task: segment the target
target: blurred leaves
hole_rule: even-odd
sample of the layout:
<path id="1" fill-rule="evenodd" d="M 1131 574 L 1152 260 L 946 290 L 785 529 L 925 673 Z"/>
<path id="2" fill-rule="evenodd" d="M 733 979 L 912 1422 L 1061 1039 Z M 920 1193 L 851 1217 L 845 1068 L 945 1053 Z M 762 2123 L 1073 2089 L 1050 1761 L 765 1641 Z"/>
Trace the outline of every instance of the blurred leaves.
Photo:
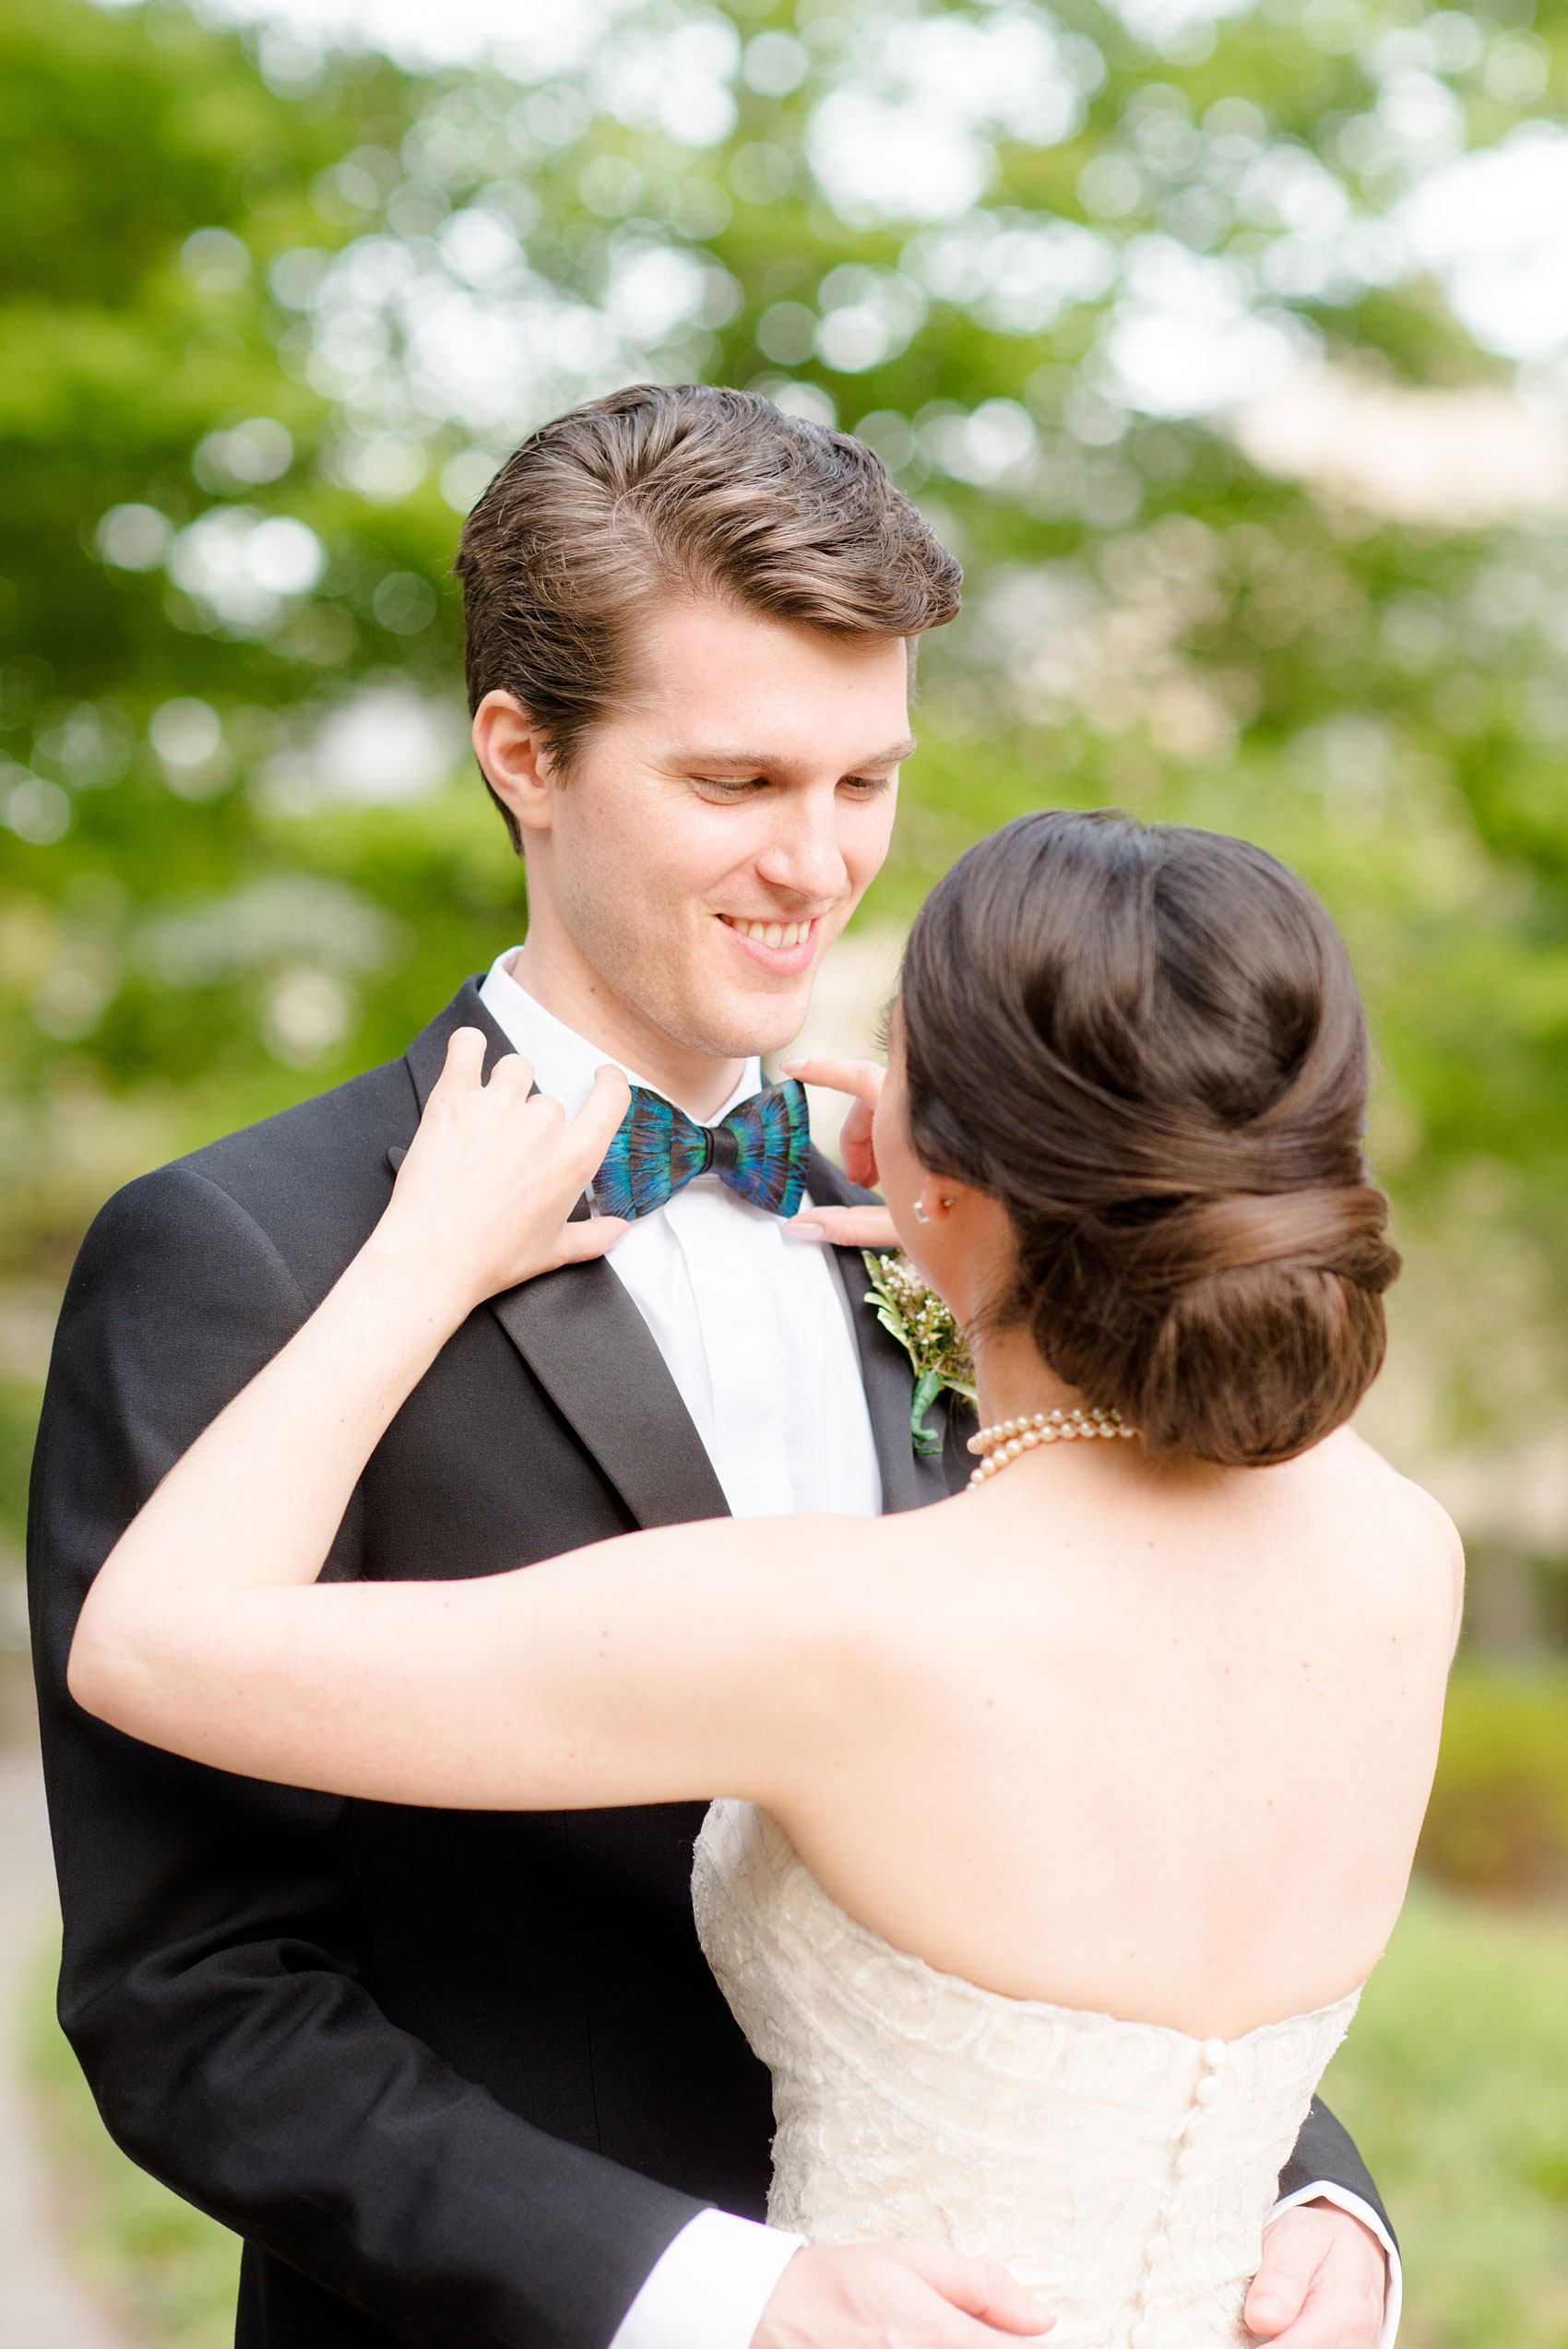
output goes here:
<path id="1" fill-rule="evenodd" d="M 1472 1659 L 1455 1674 L 1450 1688 L 1437 1775 L 1422 1833 L 1419 1862 L 1425 1873 L 1456 1890 L 1520 1899 L 1562 1897 L 1568 1889 L 1568 1679 L 1562 1671 L 1480 1664 Z"/>
<path id="2" fill-rule="evenodd" d="M 1560 1907 L 1516 1910 L 1464 1901 L 1417 1881 L 1384 1958 L 1368 1984 L 1355 2024 L 1324 2081 L 1324 2099 L 1352 2132 L 1396 2219 L 1408 2291 L 1399 2339 L 1422 2349 L 1559 2349 L 1568 2319 L 1563 2184 L 1568 2155 L 1568 2006 L 1562 1995 L 1568 1928 Z"/>

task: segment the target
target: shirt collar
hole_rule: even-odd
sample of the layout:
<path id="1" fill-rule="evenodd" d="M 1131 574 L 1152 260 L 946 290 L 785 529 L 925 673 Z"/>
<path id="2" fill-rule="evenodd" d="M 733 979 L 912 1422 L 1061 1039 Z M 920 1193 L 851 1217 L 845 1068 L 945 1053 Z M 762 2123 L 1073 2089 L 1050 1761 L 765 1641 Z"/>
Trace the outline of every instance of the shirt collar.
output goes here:
<path id="1" fill-rule="evenodd" d="M 517 949 L 511 946 L 496 958 L 480 989 L 481 1000 L 515 1050 L 531 1062 L 539 1091 L 558 1101 L 570 1118 L 576 1116 L 588 1097 L 597 1068 L 609 1063 L 621 1067 L 628 1081 L 668 1099 L 661 1088 L 625 1065 L 613 1054 L 588 1041 L 540 1005 L 512 976 L 505 965 Z M 754 1056 L 745 1062 L 738 1086 L 707 1122 L 715 1125 L 742 1101 L 764 1088 L 760 1059 Z"/>

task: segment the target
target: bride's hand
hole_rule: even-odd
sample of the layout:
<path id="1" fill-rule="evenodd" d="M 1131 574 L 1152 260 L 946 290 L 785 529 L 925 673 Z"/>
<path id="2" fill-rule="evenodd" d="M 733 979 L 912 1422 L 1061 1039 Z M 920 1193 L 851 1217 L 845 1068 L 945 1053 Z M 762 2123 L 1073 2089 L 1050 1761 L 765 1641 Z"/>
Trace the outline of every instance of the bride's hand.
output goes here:
<path id="1" fill-rule="evenodd" d="M 863 1188 L 875 1189 L 878 1182 L 872 1123 L 886 1072 L 877 1063 L 815 1057 L 782 1062 L 783 1073 L 805 1084 L 849 1094 L 852 1103 L 841 1131 L 840 1145 L 845 1172 L 851 1181 Z M 888 1212 L 881 1206 L 847 1207 L 806 1205 L 792 1219 L 798 1225 L 814 1227 L 829 1243 L 865 1249 L 897 1249 L 899 1243 Z"/>
<path id="2" fill-rule="evenodd" d="M 442 1075 L 428 1097 L 419 1128 L 398 1172 L 393 1197 L 375 1236 L 378 1248 L 395 1251 L 456 1298 L 463 1311 L 553 1267 L 601 1256 L 628 1228 L 613 1216 L 568 1221 L 569 1214 L 598 1169 L 630 1099 L 627 1082 L 618 1069 L 600 1067 L 587 1104 L 570 1121 L 557 1102 L 530 1093 L 534 1073 L 526 1059 L 511 1054 L 498 1062 L 487 1085 L 482 1075 L 486 1038 L 475 1028 L 461 1028 L 451 1037 Z"/>

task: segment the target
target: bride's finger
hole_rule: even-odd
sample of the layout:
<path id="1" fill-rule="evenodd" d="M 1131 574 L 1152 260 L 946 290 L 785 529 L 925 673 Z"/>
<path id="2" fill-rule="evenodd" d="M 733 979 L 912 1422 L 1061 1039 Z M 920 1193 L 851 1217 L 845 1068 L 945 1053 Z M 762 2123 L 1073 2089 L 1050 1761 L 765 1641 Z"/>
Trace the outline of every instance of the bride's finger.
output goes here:
<path id="1" fill-rule="evenodd" d="M 479 1090 L 482 1085 L 482 1073 L 486 1041 L 483 1032 L 477 1027 L 464 1026 L 454 1030 L 449 1039 L 442 1072 L 429 1097 L 433 1101 Z"/>
<path id="2" fill-rule="evenodd" d="M 846 1093 L 874 1106 L 880 1095 L 886 1071 L 874 1062 L 852 1062 L 834 1057 L 812 1056 L 780 1062 L 781 1072 L 809 1086 Z"/>
<path id="3" fill-rule="evenodd" d="M 790 1228 L 809 1237 L 814 1230 L 825 1241 L 833 1245 L 876 1250 L 898 1249 L 900 1242 L 887 1209 L 877 1206 L 839 1207 L 809 1205 L 802 1208 L 790 1221 Z"/>
<path id="4" fill-rule="evenodd" d="M 603 1064 L 598 1069 L 588 1098 L 568 1127 L 572 1142 L 586 1169 L 585 1180 L 598 1170 L 630 1103 L 630 1086 L 624 1073 L 612 1064 Z"/>
<path id="5" fill-rule="evenodd" d="M 515 1052 L 504 1055 L 496 1063 L 491 1074 L 488 1090 L 499 1089 L 503 1095 L 515 1095 L 526 1099 L 531 1093 L 534 1083 L 533 1064 L 523 1055 Z"/>
<path id="6" fill-rule="evenodd" d="M 839 1140 L 840 1154 L 846 1175 L 861 1187 L 874 1190 L 880 1185 L 875 1156 L 873 1122 L 875 1107 L 862 1098 L 851 1100 L 840 1130 Z"/>
<path id="7" fill-rule="evenodd" d="M 557 1263 L 588 1262 L 606 1254 L 631 1228 L 627 1220 L 611 1216 L 594 1216 L 564 1224 L 560 1238 Z"/>

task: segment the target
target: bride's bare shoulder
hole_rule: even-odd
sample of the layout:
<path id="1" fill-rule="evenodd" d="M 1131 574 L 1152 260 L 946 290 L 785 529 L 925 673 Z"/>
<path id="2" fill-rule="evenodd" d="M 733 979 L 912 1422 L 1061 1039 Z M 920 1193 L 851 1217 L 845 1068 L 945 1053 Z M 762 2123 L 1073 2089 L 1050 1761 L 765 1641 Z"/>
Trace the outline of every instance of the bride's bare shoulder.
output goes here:
<path id="1" fill-rule="evenodd" d="M 795 1612 L 812 1609 L 819 1621 L 896 1598 L 898 1584 L 927 1560 L 935 1560 L 952 1537 L 947 1503 L 876 1518 L 818 1513 L 741 1520 L 725 1518 L 644 1532 L 600 1547 L 607 1557 L 632 1553 L 672 1574 L 716 1582 L 739 1603 L 781 1603 Z"/>
<path id="2" fill-rule="evenodd" d="M 1408 1519 L 1412 1531 L 1452 1548 L 1461 1539 L 1449 1513 L 1430 1491 L 1399 1470 L 1353 1427 L 1347 1426 L 1336 1431 L 1315 1449 L 1315 1456 L 1348 1495 L 1374 1501 L 1380 1509 Z"/>
<path id="3" fill-rule="evenodd" d="M 1463 1599 L 1464 1548 L 1456 1524 L 1434 1495 L 1402 1473 L 1353 1429 L 1344 1427 L 1316 1448 L 1315 1456 L 1335 1512 L 1343 1514 L 1347 1536 L 1368 1564 L 1374 1554 L 1396 1574 L 1413 1575 L 1418 1591 L 1438 1585 L 1455 1608 Z"/>
<path id="4" fill-rule="evenodd" d="M 821 1513 L 771 1520 L 723 1521 L 706 1530 L 713 1536 L 712 1566 L 723 1574 L 740 1568 L 762 1610 L 771 1614 L 782 1606 L 797 1621 L 810 1619 L 816 1639 L 882 1647 L 899 1622 L 908 1625 L 930 1612 L 926 1602 L 940 1596 L 949 1582 L 956 1543 L 961 1535 L 963 1512 L 950 1501 L 873 1518 Z"/>

